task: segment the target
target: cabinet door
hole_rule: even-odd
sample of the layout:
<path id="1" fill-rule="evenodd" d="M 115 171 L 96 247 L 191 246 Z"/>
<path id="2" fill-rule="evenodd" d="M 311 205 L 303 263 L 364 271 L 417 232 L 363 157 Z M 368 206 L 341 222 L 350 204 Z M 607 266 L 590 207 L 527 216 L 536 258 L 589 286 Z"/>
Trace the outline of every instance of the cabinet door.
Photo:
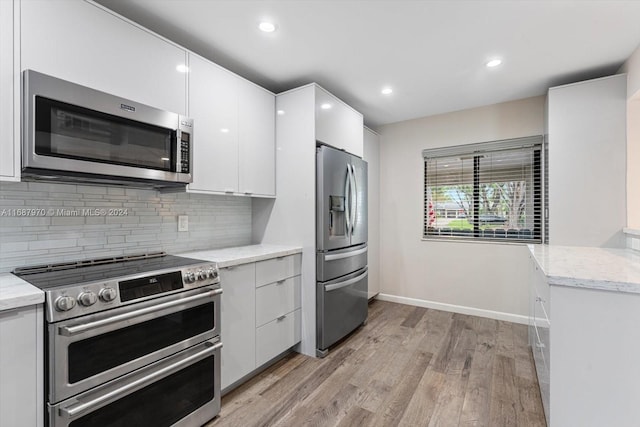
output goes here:
<path id="1" fill-rule="evenodd" d="M 132 24 L 96 5 L 83 1 L 26 0 L 21 2 L 21 69 L 31 69 L 158 108 L 181 114 L 186 114 L 186 74 L 177 70 L 177 65 L 185 65 L 186 51 Z"/>
<path id="2" fill-rule="evenodd" d="M 0 179 L 15 178 L 18 173 L 15 168 L 18 164 L 19 156 L 19 152 L 16 148 L 13 133 L 14 104 L 13 71 L 13 1 L 0 1 L 0 151 L 2 154 L 0 157 Z"/>
<path id="3" fill-rule="evenodd" d="M 223 344 L 221 356 L 221 387 L 224 389 L 255 369 L 255 264 L 252 263 L 233 267 L 223 268 L 220 271 L 221 284 L 223 291 L 221 305 L 221 336 Z"/>
<path id="4" fill-rule="evenodd" d="M 43 399 L 44 395 L 43 360 L 42 332 L 43 328 L 42 305 L 0 311 L 0 379 L 0 426 L 29 427 L 39 427 L 43 425 L 44 406 Z M 0 4 L 5 2 L 0 0 Z"/>
<path id="5" fill-rule="evenodd" d="M 276 319 L 301 307 L 301 276 L 295 276 L 284 280 L 260 287 L 256 289 L 256 327 L 259 327 Z"/>
<path id="6" fill-rule="evenodd" d="M 301 341 L 301 309 L 296 310 L 257 328 L 256 333 L 256 366 L 259 367 L 285 351 L 294 345 Z"/>
<path id="7" fill-rule="evenodd" d="M 189 55 L 190 76 L 189 87 L 189 114 L 194 120 L 194 162 L 193 183 L 189 185 L 189 190 L 233 193 L 238 191 L 238 77 L 216 65 L 197 56 Z"/>
<path id="8" fill-rule="evenodd" d="M 242 80 L 240 84 L 239 95 L 239 146 L 240 150 L 239 161 L 239 193 L 256 195 L 275 196 L 275 96 L 267 91 L 249 82 Z"/>
<path id="9" fill-rule="evenodd" d="M 316 87 L 315 113 L 316 123 L 316 140 L 332 146 L 336 148 L 344 150 L 359 157 L 363 157 L 363 116 L 348 106 L 331 94 L 320 87 Z"/>

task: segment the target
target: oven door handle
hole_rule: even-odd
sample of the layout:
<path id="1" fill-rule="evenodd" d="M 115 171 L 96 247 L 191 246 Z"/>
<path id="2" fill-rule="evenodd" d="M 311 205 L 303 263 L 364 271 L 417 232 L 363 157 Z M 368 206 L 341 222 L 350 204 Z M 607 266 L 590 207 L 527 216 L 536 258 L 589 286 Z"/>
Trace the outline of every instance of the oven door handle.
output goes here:
<path id="1" fill-rule="evenodd" d="M 168 366 L 162 368 L 150 374 L 134 380 L 116 389 L 112 390 L 93 399 L 72 405 L 68 407 L 60 408 L 60 414 L 64 417 L 70 420 L 102 407 L 144 387 L 176 372 L 194 363 L 211 355 L 218 350 L 224 345 L 220 342 L 199 352 Z"/>
<path id="2" fill-rule="evenodd" d="M 86 332 L 90 330 L 112 324 L 121 322 L 147 314 L 199 300 L 208 299 L 216 295 L 222 294 L 222 289 L 216 289 L 205 293 L 176 300 L 156 305 L 150 306 L 145 308 L 95 321 L 74 326 L 64 326 L 59 328 L 59 333 L 64 336 L 72 336 Z"/>

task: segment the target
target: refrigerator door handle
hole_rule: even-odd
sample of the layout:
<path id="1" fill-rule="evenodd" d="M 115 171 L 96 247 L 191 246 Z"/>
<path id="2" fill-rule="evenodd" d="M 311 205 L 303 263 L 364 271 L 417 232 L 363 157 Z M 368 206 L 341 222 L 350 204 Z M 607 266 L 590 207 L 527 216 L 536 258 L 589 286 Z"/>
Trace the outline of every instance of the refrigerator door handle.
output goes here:
<path id="1" fill-rule="evenodd" d="M 350 165 L 351 173 L 351 186 L 352 196 L 350 197 L 351 219 L 351 233 L 353 235 L 356 223 L 357 203 L 357 183 L 355 173 L 355 167 L 352 165 Z"/>
<path id="2" fill-rule="evenodd" d="M 363 279 L 368 276 L 368 271 L 365 271 L 364 273 L 354 278 L 350 279 L 344 281 L 329 285 L 325 285 L 324 288 L 326 292 L 333 291 L 341 288 L 346 287 Z"/>
<path id="3" fill-rule="evenodd" d="M 345 200 L 345 208 L 346 228 L 347 234 L 349 237 L 351 230 L 351 220 L 350 216 L 351 207 L 350 194 L 351 172 L 349 163 L 347 166 L 347 174 L 345 180 L 345 186 L 344 190 Z"/>
<path id="4" fill-rule="evenodd" d="M 341 259 L 349 258 L 355 256 L 360 255 L 367 252 L 368 248 L 365 246 L 364 248 L 349 252 L 342 253 L 336 254 L 329 254 L 324 256 L 324 260 L 327 261 L 333 261 Z"/>

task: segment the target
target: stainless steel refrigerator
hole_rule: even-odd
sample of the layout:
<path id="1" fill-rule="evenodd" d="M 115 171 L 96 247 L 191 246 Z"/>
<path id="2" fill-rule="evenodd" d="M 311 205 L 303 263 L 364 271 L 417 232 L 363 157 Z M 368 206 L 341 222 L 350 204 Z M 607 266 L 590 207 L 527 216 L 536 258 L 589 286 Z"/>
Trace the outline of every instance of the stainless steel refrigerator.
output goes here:
<path id="1" fill-rule="evenodd" d="M 317 149 L 316 166 L 317 201 L 316 199 L 317 258 L 316 265 L 317 295 L 316 300 L 317 354 L 320 358 L 326 355 L 330 346 L 346 336 L 366 321 L 368 312 L 367 227 L 367 163 L 358 157 L 321 144 Z"/>

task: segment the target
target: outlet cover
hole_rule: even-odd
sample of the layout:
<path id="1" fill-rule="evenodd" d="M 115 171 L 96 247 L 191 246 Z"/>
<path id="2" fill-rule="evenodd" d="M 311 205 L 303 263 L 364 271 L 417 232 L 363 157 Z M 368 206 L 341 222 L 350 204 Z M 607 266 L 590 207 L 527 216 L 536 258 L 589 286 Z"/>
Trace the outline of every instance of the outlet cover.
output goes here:
<path id="1" fill-rule="evenodd" d="M 180 232 L 184 232 L 188 231 L 188 216 L 186 215 L 179 215 L 178 218 L 178 231 Z"/>

